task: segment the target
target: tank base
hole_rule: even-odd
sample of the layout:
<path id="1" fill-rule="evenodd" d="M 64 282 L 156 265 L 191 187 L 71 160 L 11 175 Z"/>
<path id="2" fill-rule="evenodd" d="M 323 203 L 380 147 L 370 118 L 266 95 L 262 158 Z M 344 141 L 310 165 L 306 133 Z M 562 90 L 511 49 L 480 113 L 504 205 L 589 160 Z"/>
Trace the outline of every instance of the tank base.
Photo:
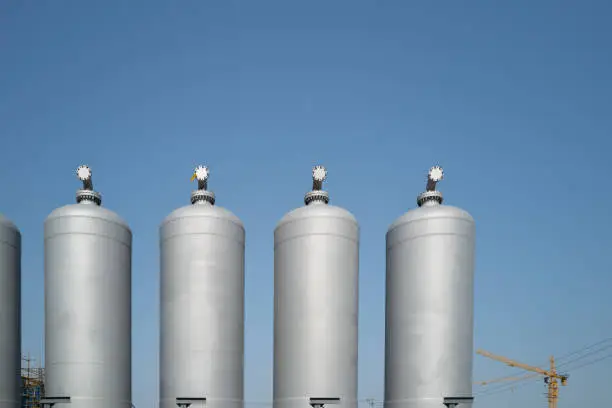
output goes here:
<path id="1" fill-rule="evenodd" d="M 393 402 L 384 402 L 384 408 L 439 408 L 443 407 L 454 408 L 472 408 L 473 399 L 469 398 L 466 399 L 462 398 L 442 398 L 437 397 L 433 398 L 427 398 L 415 399 Z"/>
<path id="2" fill-rule="evenodd" d="M 160 400 L 159 408 L 175 408 L 179 407 L 200 408 L 243 408 L 244 404 L 242 400 L 221 399 L 205 398 L 207 399 L 199 398 L 165 398 L 165 397 Z"/>
<path id="3" fill-rule="evenodd" d="M 45 397 L 39 402 L 43 408 L 60 408 L 64 407 L 77 408 L 107 408 L 111 407 L 116 408 L 130 408 L 134 405 L 129 401 L 111 401 L 94 398 L 80 397 L 82 398 L 74 397 Z"/>

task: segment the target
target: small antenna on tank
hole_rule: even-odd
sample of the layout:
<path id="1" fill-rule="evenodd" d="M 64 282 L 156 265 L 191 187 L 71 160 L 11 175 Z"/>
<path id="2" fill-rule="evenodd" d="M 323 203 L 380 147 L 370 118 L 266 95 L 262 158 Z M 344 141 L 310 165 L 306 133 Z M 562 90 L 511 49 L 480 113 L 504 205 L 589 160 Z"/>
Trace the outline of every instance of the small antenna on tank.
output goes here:
<path id="1" fill-rule="evenodd" d="M 95 191 L 94 190 L 92 179 L 92 172 L 90 168 L 86 165 L 82 165 L 77 168 L 76 173 L 78 179 L 82 181 L 83 185 L 82 189 L 78 190 L 76 195 L 76 199 L 77 203 L 94 203 L 97 205 L 101 205 L 101 194 Z"/>
<path id="2" fill-rule="evenodd" d="M 443 168 L 437 165 L 432 167 L 431 167 L 428 173 L 426 188 L 426 191 L 420 194 L 417 198 L 417 203 L 419 207 L 423 206 L 426 202 L 429 205 L 438 205 L 442 203 L 443 199 L 442 193 L 436 190 L 438 182 L 444 179 L 444 173 Z"/>
<path id="3" fill-rule="evenodd" d="M 198 189 L 201 190 L 207 190 L 207 183 L 209 176 L 209 171 L 208 167 L 200 165 L 195 168 L 195 169 L 193 174 L 191 180 L 197 179 L 198 183 Z"/>
<path id="4" fill-rule="evenodd" d="M 442 167 L 438 166 L 434 166 L 429 170 L 428 174 L 428 178 L 427 182 L 426 191 L 434 191 L 436 190 L 436 186 L 439 181 L 443 180 L 444 176 L 444 173 Z"/>
<path id="5" fill-rule="evenodd" d="M 312 174 L 313 182 L 313 186 L 312 190 L 318 191 L 322 190 L 323 180 L 324 182 L 327 176 L 327 171 L 325 167 L 324 166 L 318 165 L 313 168 Z"/>
<path id="6" fill-rule="evenodd" d="M 323 184 L 327 177 L 327 171 L 325 167 L 321 165 L 318 165 L 313 168 L 312 173 L 312 177 L 313 181 L 312 190 L 305 195 L 304 201 L 306 205 L 308 205 L 315 202 L 320 203 L 328 204 L 329 200 L 329 196 L 327 192 L 322 190 Z"/>
<path id="7" fill-rule="evenodd" d="M 208 166 L 198 165 L 195 169 L 191 178 L 191 182 L 192 181 L 197 179 L 198 185 L 198 189 L 192 192 L 191 197 L 191 204 L 202 203 L 207 203 L 213 205 L 215 204 L 215 196 L 213 192 L 207 190 L 208 186 L 208 181 L 210 174 Z"/>
<path id="8" fill-rule="evenodd" d="M 83 185 L 82 191 L 83 190 L 88 190 L 93 191 L 92 172 L 90 168 L 86 165 L 82 165 L 77 168 L 76 172 L 78 179 L 82 181 Z"/>

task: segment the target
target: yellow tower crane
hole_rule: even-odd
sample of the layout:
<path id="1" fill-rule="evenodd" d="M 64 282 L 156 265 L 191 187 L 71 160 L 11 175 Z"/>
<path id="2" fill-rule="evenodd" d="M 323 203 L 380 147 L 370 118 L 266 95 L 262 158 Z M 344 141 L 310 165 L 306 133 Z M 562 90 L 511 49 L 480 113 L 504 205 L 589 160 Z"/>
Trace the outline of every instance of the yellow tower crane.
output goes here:
<path id="1" fill-rule="evenodd" d="M 509 377 L 504 377 L 485 381 L 481 381 L 475 382 L 476 385 L 480 385 L 482 386 L 491 384 L 496 383 L 508 381 L 520 381 L 539 376 L 539 374 L 533 373 L 534 374 L 529 374 L 522 376 L 517 377 L 513 376 Z"/>
<path id="2" fill-rule="evenodd" d="M 547 370 L 521 363 L 505 357 L 493 354 L 483 350 L 477 350 L 476 353 L 481 355 L 506 364 L 506 365 L 519 368 L 544 376 L 544 379 L 547 386 L 548 408 L 557 408 L 558 394 L 558 387 L 559 381 L 563 387 L 567 384 L 568 376 L 557 372 L 555 364 L 555 360 L 553 356 L 550 357 L 550 368 Z M 510 378 L 505 378 L 503 379 L 495 380 L 483 383 L 503 381 Z"/>

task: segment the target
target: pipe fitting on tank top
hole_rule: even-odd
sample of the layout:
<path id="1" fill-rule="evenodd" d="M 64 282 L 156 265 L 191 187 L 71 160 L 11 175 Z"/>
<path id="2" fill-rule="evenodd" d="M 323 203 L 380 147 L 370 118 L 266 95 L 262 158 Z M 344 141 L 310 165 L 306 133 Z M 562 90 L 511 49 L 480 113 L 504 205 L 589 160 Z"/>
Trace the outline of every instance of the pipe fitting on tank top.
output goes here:
<path id="1" fill-rule="evenodd" d="M 207 190 L 209 174 L 210 174 L 208 167 L 200 165 L 195 168 L 193 175 L 192 174 L 191 181 L 198 179 L 198 189 L 191 193 L 191 204 L 202 204 L 207 203 L 211 205 L 215 205 L 215 196 L 213 192 Z"/>
<path id="2" fill-rule="evenodd" d="M 312 191 L 305 194 L 304 201 L 306 205 L 308 205 L 314 202 L 328 204 L 329 202 L 329 194 L 325 191 L 322 190 L 323 182 L 327 177 L 327 171 L 325 167 L 320 165 L 318 165 L 313 168 L 312 172 L 313 184 Z"/>
<path id="3" fill-rule="evenodd" d="M 92 179 L 92 172 L 90 168 L 86 165 L 81 165 L 76 169 L 77 178 L 82 181 L 83 185 L 82 189 L 77 190 L 76 197 L 76 203 L 93 203 L 99 206 L 101 205 L 101 194 L 95 191 L 94 190 Z"/>
<path id="4" fill-rule="evenodd" d="M 442 204 L 443 200 L 443 196 L 441 192 L 436 190 L 437 184 L 440 181 L 444 179 L 444 173 L 442 167 L 436 165 L 429 170 L 427 180 L 426 191 L 420 194 L 417 198 L 417 205 L 420 207 L 424 205 L 438 205 Z"/>

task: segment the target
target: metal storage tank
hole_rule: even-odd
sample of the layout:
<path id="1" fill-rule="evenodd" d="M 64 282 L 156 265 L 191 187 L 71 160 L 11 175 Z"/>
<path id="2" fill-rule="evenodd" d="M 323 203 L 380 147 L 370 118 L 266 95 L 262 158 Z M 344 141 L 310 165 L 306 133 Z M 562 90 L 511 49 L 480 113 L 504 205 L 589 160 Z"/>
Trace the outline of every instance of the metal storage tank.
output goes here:
<path id="1" fill-rule="evenodd" d="M 47 218 L 44 225 L 45 261 L 45 366 L 46 373 L 45 394 L 44 402 L 58 408 L 64 403 L 69 403 L 71 408 L 131 408 L 131 256 L 132 234 L 126 222 L 113 212 L 101 207 L 101 195 L 93 190 L 90 168 L 82 166 L 77 169 L 77 176 L 83 183 L 83 188 L 77 191 L 75 204 L 56 209 Z"/>
<path id="2" fill-rule="evenodd" d="M 436 190 L 436 183 L 443 179 L 443 170 L 437 166 L 430 169 L 426 190 L 417 199 L 418 208 L 409 211 L 398 219 L 389 227 L 386 237 L 387 264 L 386 269 L 386 336 L 385 359 L 385 408 L 431 408 L 443 406 L 465 408 L 472 406 L 473 314 L 475 231 L 474 219 L 465 211 L 455 207 L 442 205 L 442 194 Z"/>
<path id="3" fill-rule="evenodd" d="M 160 226 L 161 289 L 160 316 L 160 408 L 182 407 L 233 408 L 242 408 L 244 387 L 244 274 L 245 229 L 242 222 L 231 212 L 215 205 L 215 194 L 207 189 L 209 170 L 203 166 L 197 166 L 192 179 L 198 180 L 198 189 L 191 194 L 191 205 L 180 208 L 171 213 Z"/>
<path id="4" fill-rule="evenodd" d="M 21 234 L 15 225 L 0 214 L 0 408 L 19 408 L 21 403 L 21 379 L 20 375 L 21 353 Z"/>
<path id="5" fill-rule="evenodd" d="M 294 210 L 285 215 L 278 224 L 274 233 L 274 375 L 273 384 L 274 408 L 303 408 L 336 405 L 343 408 L 356 408 L 357 402 L 359 226 L 354 216 L 344 209 L 329 205 L 329 194 L 321 189 L 327 173 L 321 165 L 313 168 L 313 188 L 304 198 L 305 206 Z"/>

